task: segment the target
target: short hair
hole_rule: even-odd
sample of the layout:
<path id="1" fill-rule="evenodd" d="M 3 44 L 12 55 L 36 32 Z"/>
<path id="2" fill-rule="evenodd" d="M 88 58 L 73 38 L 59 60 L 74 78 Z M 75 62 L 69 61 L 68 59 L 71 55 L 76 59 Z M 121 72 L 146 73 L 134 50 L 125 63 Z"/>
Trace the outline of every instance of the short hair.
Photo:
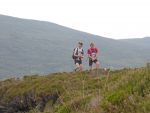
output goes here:
<path id="1" fill-rule="evenodd" d="M 83 42 L 78 42 L 78 44 L 83 45 Z"/>
<path id="2" fill-rule="evenodd" d="M 91 41 L 90 46 L 95 44 L 92 42 Z"/>

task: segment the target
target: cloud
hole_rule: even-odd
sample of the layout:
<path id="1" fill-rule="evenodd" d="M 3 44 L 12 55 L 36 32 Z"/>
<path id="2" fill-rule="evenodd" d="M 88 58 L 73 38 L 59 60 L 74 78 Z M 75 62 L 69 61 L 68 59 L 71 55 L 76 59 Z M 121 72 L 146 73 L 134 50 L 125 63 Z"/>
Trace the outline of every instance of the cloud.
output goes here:
<path id="1" fill-rule="evenodd" d="M 0 8 L 1 14 L 9 15 L 24 18 L 49 21 L 76 29 L 103 36 L 109 37 L 112 38 L 142 38 L 142 37 L 150 35 L 149 27 L 150 25 L 150 21 L 149 23 L 150 17 L 149 11 L 150 9 L 150 1 L 146 0 L 11 0 L 13 1 L 7 0 L 2 0 L 4 1 L 0 1 Z"/>

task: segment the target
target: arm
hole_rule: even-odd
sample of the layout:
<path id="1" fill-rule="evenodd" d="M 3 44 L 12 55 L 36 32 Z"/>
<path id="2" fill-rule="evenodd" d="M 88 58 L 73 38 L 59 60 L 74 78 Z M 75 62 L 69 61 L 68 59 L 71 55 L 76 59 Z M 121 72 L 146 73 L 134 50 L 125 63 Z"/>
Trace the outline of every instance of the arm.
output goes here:
<path id="1" fill-rule="evenodd" d="M 87 52 L 88 58 L 92 59 L 92 57 L 90 55 L 90 50 L 88 48 Z"/>
<path id="2" fill-rule="evenodd" d="M 92 58 L 89 53 L 88 56 L 91 60 Z"/>
<path id="3" fill-rule="evenodd" d="M 84 50 L 82 51 L 83 53 L 81 57 L 82 58 L 84 58 Z"/>
<path id="4" fill-rule="evenodd" d="M 77 56 L 80 58 L 84 58 L 84 50 L 82 48 L 82 53 L 79 55 Z"/>
<path id="5" fill-rule="evenodd" d="M 75 57 L 79 57 L 79 55 L 74 54 Z"/>
<path id="6" fill-rule="evenodd" d="M 96 49 L 96 55 L 95 59 L 97 59 L 99 54 L 99 52 L 97 48 Z"/>
<path id="7" fill-rule="evenodd" d="M 77 52 L 77 47 L 74 52 L 74 56 L 76 57 L 80 57 L 76 54 Z"/>

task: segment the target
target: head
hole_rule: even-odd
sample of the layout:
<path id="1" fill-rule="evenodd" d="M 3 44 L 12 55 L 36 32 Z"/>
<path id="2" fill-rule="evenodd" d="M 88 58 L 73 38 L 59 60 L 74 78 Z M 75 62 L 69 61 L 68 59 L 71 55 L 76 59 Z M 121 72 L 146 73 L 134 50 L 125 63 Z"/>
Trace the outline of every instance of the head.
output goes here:
<path id="1" fill-rule="evenodd" d="M 94 48 L 94 43 L 92 41 L 90 44 L 91 49 L 92 48 Z"/>
<path id="2" fill-rule="evenodd" d="M 82 42 L 78 42 L 78 47 L 81 48 L 83 47 L 83 43 Z"/>

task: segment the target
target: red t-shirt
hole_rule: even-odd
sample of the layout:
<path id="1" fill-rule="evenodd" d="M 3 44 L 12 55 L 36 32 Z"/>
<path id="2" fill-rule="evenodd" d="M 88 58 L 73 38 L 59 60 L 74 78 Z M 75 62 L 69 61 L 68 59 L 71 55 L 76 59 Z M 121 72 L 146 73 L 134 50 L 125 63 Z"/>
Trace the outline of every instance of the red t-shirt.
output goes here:
<path id="1" fill-rule="evenodd" d="M 90 48 L 87 50 L 87 54 L 91 56 L 92 57 L 96 57 L 96 55 L 99 51 L 98 52 L 98 48 Z"/>

